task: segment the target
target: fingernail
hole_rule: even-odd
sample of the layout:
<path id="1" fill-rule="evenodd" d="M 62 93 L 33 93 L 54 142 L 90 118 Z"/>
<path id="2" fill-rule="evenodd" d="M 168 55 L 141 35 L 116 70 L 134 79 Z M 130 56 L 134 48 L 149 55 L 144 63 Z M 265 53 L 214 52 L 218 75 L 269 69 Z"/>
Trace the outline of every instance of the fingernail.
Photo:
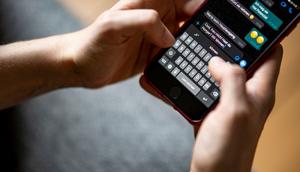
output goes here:
<path id="1" fill-rule="evenodd" d="M 175 39 L 171 33 L 167 30 L 165 30 L 165 32 L 163 36 L 163 42 L 168 46 L 170 46 L 174 44 L 175 40 Z"/>

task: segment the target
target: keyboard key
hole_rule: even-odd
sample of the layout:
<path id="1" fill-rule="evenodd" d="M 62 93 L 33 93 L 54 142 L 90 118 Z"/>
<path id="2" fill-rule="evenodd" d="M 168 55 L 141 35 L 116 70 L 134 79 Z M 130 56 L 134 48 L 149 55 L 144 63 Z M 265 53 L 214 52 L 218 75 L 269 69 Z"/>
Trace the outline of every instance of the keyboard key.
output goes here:
<path id="1" fill-rule="evenodd" d="M 197 72 L 194 68 L 189 74 L 189 75 L 192 79 L 197 73 Z"/>
<path id="2" fill-rule="evenodd" d="M 165 56 L 163 56 L 159 61 L 159 63 L 163 66 L 165 66 L 169 61 L 169 59 Z"/>
<path id="3" fill-rule="evenodd" d="M 180 68 L 183 70 L 188 64 L 188 62 L 187 61 L 183 61 L 180 65 Z"/>
<path id="4" fill-rule="evenodd" d="M 186 46 L 182 44 L 178 49 L 178 50 L 181 54 L 186 48 Z"/>
<path id="5" fill-rule="evenodd" d="M 208 108 L 210 108 L 213 103 L 213 100 L 206 94 L 202 91 L 201 90 L 197 96 L 198 99 Z"/>
<path id="6" fill-rule="evenodd" d="M 191 49 L 193 49 L 198 45 L 197 41 L 194 40 L 190 45 L 189 45 Z"/>
<path id="7" fill-rule="evenodd" d="M 166 69 L 171 72 L 174 68 L 176 66 L 171 62 L 170 62 L 166 65 Z"/>
<path id="8" fill-rule="evenodd" d="M 211 94 L 212 98 L 216 100 L 217 99 L 220 97 L 220 93 L 218 89 L 214 89 L 211 93 L 210 96 Z"/>
<path id="9" fill-rule="evenodd" d="M 198 82 L 201 78 L 202 77 L 201 74 L 197 73 L 194 78 L 193 78 L 195 82 Z"/>
<path id="10" fill-rule="evenodd" d="M 199 70 L 205 65 L 203 61 L 201 61 L 197 64 L 196 68 Z"/>
<path id="11" fill-rule="evenodd" d="M 171 59 L 174 57 L 176 53 L 174 49 L 170 48 L 167 52 L 166 55 Z"/>
<path id="12" fill-rule="evenodd" d="M 206 91 L 213 85 L 209 82 L 206 82 L 204 86 L 203 87 L 204 90 Z"/>
<path id="13" fill-rule="evenodd" d="M 207 81 L 203 76 L 198 83 L 200 87 L 201 86 L 202 87 L 206 82 Z"/>
<path id="14" fill-rule="evenodd" d="M 184 72 L 185 70 L 185 74 L 186 72 L 188 74 L 192 69 L 192 67 L 193 66 L 189 65 L 185 68 Z"/>
<path id="15" fill-rule="evenodd" d="M 205 75 L 206 74 L 208 70 L 208 66 L 205 65 L 201 70 L 201 73 Z"/>
<path id="16" fill-rule="evenodd" d="M 200 57 L 203 58 L 207 52 L 207 50 L 203 49 L 202 49 L 199 54 Z"/>
<path id="17" fill-rule="evenodd" d="M 200 60 L 198 57 L 195 57 L 193 61 L 192 62 L 193 65 L 196 66 Z"/>
<path id="18" fill-rule="evenodd" d="M 192 61 L 195 57 L 195 54 L 194 53 L 190 53 L 190 54 L 187 58 L 188 61 Z"/>
<path id="19" fill-rule="evenodd" d="M 209 79 L 211 78 L 211 73 L 209 72 L 207 72 L 205 76 Z"/>
<path id="20" fill-rule="evenodd" d="M 209 62 L 212 57 L 213 56 L 209 53 L 208 53 L 204 56 L 203 60 L 206 62 Z"/>
<path id="21" fill-rule="evenodd" d="M 180 69 L 176 67 L 172 72 L 172 75 L 175 77 L 179 74 L 180 70 Z"/>
<path id="22" fill-rule="evenodd" d="M 185 32 L 186 33 L 183 33 L 180 37 L 181 40 L 184 41 L 188 38 L 189 35 Z"/>
<path id="23" fill-rule="evenodd" d="M 189 45 L 193 42 L 193 39 L 190 35 L 185 41 L 186 44 Z"/>
<path id="24" fill-rule="evenodd" d="M 197 95 L 199 93 L 200 89 L 197 85 L 193 83 L 194 82 L 190 80 L 184 73 L 180 72 L 178 76 L 176 77 L 178 81 L 184 85 L 193 95 Z"/>
<path id="25" fill-rule="evenodd" d="M 184 59 L 180 56 L 176 59 L 175 64 L 180 65 L 183 60 Z"/>
<path id="26" fill-rule="evenodd" d="M 184 57 L 187 57 L 190 53 L 191 52 L 187 47 L 186 50 L 182 53 Z"/>
<path id="27" fill-rule="evenodd" d="M 178 49 L 182 43 L 180 40 L 177 40 L 173 46 L 175 49 Z"/>
<path id="28" fill-rule="evenodd" d="M 220 97 L 220 90 L 216 87 L 217 83 L 208 70 L 208 66 L 207 63 L 212 59 L 212 54 L 205 49 L 195 40 L 193 38 L 189 33 L 185 32 L 180 37 L 159 61 L 160 64 L 165 68 L 183 85 L 194 95 L 208 108 Z"/>
<path id="29" fill-rule="evenodd" d="M 194 50 L 196 54 L 197 52 L 197 54 L 202 50 L 202 46 L 200 44 L 199 45 L 198 44 Z"/>

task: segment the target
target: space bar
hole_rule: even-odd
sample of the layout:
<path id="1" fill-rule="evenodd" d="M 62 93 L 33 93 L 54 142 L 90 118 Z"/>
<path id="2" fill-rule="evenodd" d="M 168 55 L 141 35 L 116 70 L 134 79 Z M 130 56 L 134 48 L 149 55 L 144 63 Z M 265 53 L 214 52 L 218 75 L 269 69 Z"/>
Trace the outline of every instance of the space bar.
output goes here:
<path id="1" fill-rule="evenodd" d="M 199 93 L 200 89 L 198 86 L 193 83 L 194 82 L 190 80 L 185 74 L 181 72 L 177 77 L 176 77 L 178 81 L 184 85 L 192 94 L 197 95 Z"/>

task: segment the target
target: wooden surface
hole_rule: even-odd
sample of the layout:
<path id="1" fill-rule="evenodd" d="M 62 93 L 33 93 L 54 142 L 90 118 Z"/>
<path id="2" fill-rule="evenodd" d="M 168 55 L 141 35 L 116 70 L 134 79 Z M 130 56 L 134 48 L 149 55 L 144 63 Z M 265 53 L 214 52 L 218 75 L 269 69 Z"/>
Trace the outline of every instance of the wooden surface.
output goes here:
<path id="1" fill-rule="evenodd" d="M 300 27 L 298 26 L 291 35 L 286 38 L 283 42 L 284 48 L 284 59 L 277 89 L 277 100 L 275 108 L 270 117 L 267 123 L 259 144 L 254 163 L 254 166 L 257 172 L 299 172 L 300 154 L 300 108 L 299 110 L 300 102 L 300 42 Z M 75 1 L 71 0 L 58 0 L 69 10 L 85 24 L 91 23 L 99 14 L 113 5 L 118 0 L 79 0 Z"/>

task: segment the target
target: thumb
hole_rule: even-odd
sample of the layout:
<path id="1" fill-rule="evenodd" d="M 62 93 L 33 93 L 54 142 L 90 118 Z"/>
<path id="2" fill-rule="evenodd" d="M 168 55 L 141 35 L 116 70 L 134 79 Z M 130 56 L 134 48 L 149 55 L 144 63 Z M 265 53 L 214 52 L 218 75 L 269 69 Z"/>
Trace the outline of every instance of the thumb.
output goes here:
<path id="1" fill-rule="evenodd" d="M 222 59 L 218 57 L 213 57 L 209 63 L 209 70 L 212 75 L 219 84 L 220 85 L 221 93 L 221 98 L 220 102 L 232 105 L 241 104 L 242 101 L 246 100 L 246 75 L 244 70 L 238 66 L 233 64 L 227 63 Z"/>

